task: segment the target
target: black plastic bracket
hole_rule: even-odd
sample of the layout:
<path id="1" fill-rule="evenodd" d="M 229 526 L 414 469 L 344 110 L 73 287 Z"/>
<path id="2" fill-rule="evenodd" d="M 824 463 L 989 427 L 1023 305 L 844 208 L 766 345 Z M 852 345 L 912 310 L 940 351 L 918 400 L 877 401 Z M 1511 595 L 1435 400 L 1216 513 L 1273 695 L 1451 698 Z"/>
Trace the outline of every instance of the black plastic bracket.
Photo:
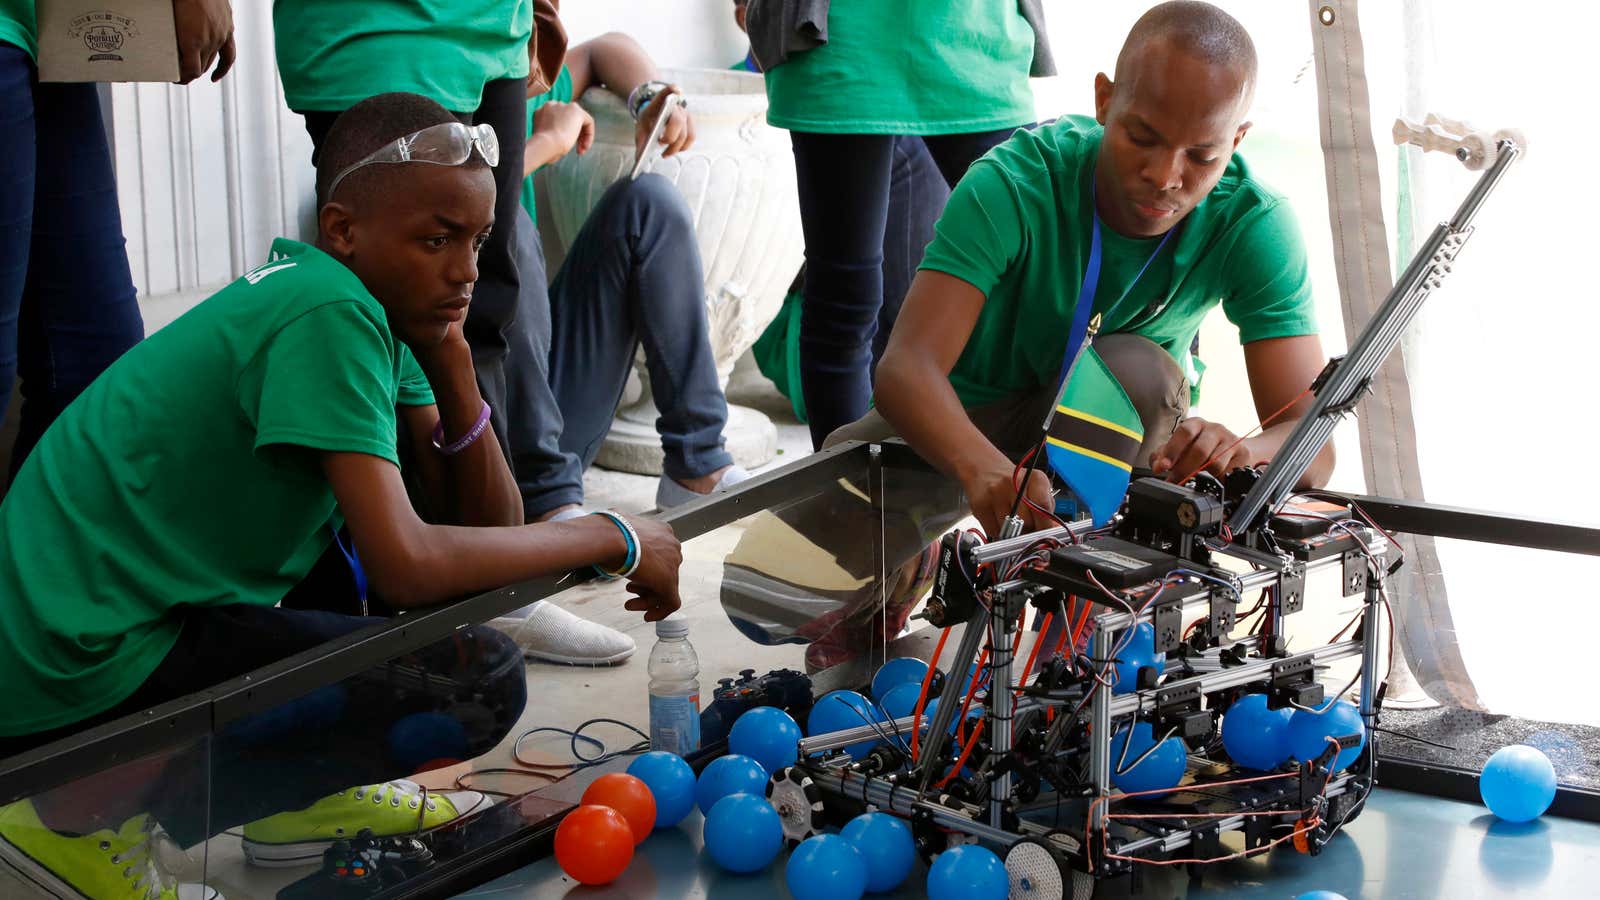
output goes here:
<path id="1" fill-rule="evenodd" d="M 1154 651 L 1158 654 L 1164 654 L 1181 644 L 1182 632 L 1182 600 L 1164 603 L 1155 607 L 1152 614 L 1154 633 Z"/>
<path id="2" fill-rule="evenodd" d="M 1304 606 L 1304 601 L 1306 577 L 1304 564 L 1297 562 L 1286 572 L 1281 577 L 1279 591 L 1281 614 L 1288 615 L 1300 612 Z"/>
<path id="3" fill-rule="evenodd" d="M 1356 551 L 1346 551 L 1342 557 L 1342 595 L 1346 597 L 1362 594 L 1367 587 L 1368 572 L 1366 558 L 1360 553 Z"/>

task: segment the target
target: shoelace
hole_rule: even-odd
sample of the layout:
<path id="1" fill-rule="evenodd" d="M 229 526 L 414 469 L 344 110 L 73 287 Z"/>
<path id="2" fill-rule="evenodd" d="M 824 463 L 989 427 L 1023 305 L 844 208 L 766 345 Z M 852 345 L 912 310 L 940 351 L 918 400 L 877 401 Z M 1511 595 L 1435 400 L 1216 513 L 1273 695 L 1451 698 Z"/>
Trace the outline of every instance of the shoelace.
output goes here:
<path id="1" fill-rule="evenodd" d="M 120 853 L 111 853 L 110 862 L 115 866 L 123 866 L 122 875 L 125 879 L 131 879 L 135 890 L 143 890 L 148 900 L 158 900 L 166 888 L 174 886 L 170 877 L 160 869 L 150 855 L 152 836 L 154 824 L 148 817 L 141 826 L 143 836 Z M 110 850 L 110 842 L 102 841 L 100 845 L 102 850 Z"/>
<path id="2" fill-rule="evenodd" d="M 354 789 L 352 798 L 359 801 L 370 795 L 374 803 L 380 805 L 386 801 L 396 808 L 400 808 L 403 798 L 409 798 L 408 807 L 418 811 L 418 829 L 421 830 L 424 814 L 437 810 L 437 803 L 429 797 L 427 789 L 420 785 L 416 785 L 416 790 L 412 790 L 410 785 L 392 781 L 380 784 L 365 785 Z"/>

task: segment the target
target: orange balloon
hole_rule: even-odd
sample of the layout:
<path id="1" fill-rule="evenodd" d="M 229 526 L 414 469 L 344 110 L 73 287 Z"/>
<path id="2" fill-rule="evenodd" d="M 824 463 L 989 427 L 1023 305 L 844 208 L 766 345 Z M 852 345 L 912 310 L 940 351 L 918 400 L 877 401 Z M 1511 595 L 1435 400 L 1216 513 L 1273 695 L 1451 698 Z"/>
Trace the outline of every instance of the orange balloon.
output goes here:
<path id="1" fill-rule="evenodd" d="M 640 778 L 624 773 L 610 773 L 597 778 L 586 790 L 582 796 L 581 803 L 610 807 L 623 815 L 631 828 L 635 845 L 643 842 L 650 834 L 654 827 L 656 819 L 656 806 L 652 792 Z"/>
<path id="2" fill-rule="evenodd" d="M 632 858 L 634 846 L 631 829 L 622 814 L 608 807 L 592 805 L 581 805 L 567 814 L 557 829 L 554 842 L 556 860 L 565 873 L 583 884 L 602 885 L 615 880 L 627 867 Z"/>

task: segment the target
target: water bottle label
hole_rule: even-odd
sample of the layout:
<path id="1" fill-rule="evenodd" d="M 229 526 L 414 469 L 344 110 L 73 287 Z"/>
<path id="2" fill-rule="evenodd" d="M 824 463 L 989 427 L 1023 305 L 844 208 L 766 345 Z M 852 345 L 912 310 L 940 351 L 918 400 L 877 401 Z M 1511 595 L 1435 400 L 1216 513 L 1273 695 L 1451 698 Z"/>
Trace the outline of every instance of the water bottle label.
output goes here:
<path id="1" fill-rule="evenodd" d="M 682 696 L 649 696 L 650 734 L 652 750 L 663 750 L 684 756 L 699 749 L 700 735 L 699 698 L 697 694 Z"/>

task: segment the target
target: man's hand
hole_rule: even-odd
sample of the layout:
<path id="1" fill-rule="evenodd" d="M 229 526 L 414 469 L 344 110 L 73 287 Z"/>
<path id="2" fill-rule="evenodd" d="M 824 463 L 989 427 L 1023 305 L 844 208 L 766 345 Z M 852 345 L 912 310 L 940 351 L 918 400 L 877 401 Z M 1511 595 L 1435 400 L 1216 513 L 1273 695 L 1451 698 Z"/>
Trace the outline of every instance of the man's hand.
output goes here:
<path id="1" fill-rule="evenodd" d="M 187 84 L 206 72 L 216 62 L 216 67 L 211 76 L 213 82 L 220 81 L 232 67 L 236 56 L 231 7 L 228 0 L 172 0 L 180 67 L 180 83 Z"/>
<path id="2" fill-rule="evenodd" d="M 690 147 L 694 140 L 694 128 L 692 119 L 686 108 L 680 103 L 674 104 L 669 118 L 662 128 L 658 141 L 665 146 L 662 157 L 669 157 Z M 682 93 L 676 85 L 670 85 L 659 93 L 641 113 L 637 122 L 635 138 L 636 148 L 635 164 L 647 151 L 646 143 L 655 124 L 667 102 L 667 97 Z"/>
<path id="3" fill-rule="evenodd" d="M 963 480 L 963 486 L 972 512 L 979 520 L 986 535 L 992 539 L 999 536 L 1001 526 L 1017 497 L 1014 478 L 1017 469 L 1002 457 L 998 463 L 986 468 Z M 1042 508 L 1048 510 L 1052 509 L 1054 501 L 1051 495 L 1049 477 L 1042 471 L 1035 469 L 1029 475 L 1025 490 L 1028 498 Z M 1025 503 L 1017 503 L 1017 513 L 1023 520 L 1025 534 L 1053 524 Z"/>
<path id="4" fill-rule="evenodd" d="M 592 117 L 579 104 L 552 100 L 545 103 L 536 110 L 534 118 L 534 136 L 548 135 L 559 151 L 554 158 L 559 158 L 575 148 L 579 155 L 585 154 L 593 143 L 595 126 Z"/>
<path id="5" fill-rule="evenodd" d="M 434 345 L 414 346 L 410 348 L 419 366 L 432 384 L 441 381 L 444 374 L 462 371 L 471 371 L 472 359 L 470 346 L 464 337 L 463 321 L 450 323 L 444 340 Z"/>
<path id="6" fill-rule="evenodd" d="M 1257 451 L 1248 440 L 1242 441 L 1225 426 L 1196 417 L 1191 417 L 1181 422 L 1168 443 L 1152 456 L 1151 467 L 1154 474 L 1163 475 L 1173 482 L 1192 476 L 1202 470 L 1221 478 L 1233 469 L 1254 464 Z"/>
<path id="7" fill-rule="evenodd" d="M 629 611 L 643 612 L 646 622 L 659 621 L 680 608 L 679 583 L 679 571 L 682 561 L 681 546 L 669 524 L 655 520 L 629 516 L 627 518 L 641 542 L 639 567 L 630 578 L 626 589 L 634 596 L 624 604 Z"/>

